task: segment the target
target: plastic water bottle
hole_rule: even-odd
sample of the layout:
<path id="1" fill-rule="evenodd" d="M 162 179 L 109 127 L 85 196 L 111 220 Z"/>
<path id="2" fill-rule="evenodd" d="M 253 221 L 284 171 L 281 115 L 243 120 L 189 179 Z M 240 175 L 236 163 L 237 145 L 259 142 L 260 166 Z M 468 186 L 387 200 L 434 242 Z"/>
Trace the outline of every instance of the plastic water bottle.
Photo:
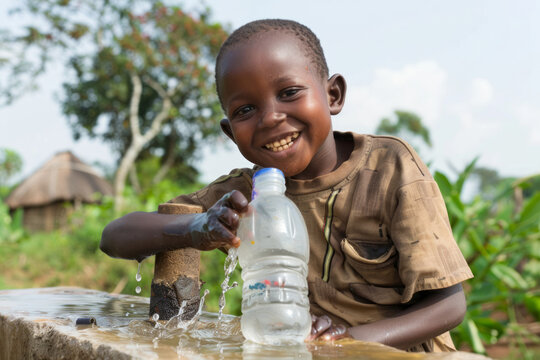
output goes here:
<path id="1" fill-rule="evenodd" d="M 245 338 L 257 343 L 275 345 L 302 343 L 310 332 L 311 326 L 311 318 L 309 308 L 307 277 L 309 253 L 309 240 L 304 219 L 295 204 L 285 196 L 285 180 L 282 172 L 274 168 L 265 168 L 256 172 L 253 177 L 253 191 L 250 211 L 241 219 L 237 233 L 242 242 L 238 250 L 238 257 L 242 270 L 243 287 L 242 292 L 242 306 L 241 329 Z"/>

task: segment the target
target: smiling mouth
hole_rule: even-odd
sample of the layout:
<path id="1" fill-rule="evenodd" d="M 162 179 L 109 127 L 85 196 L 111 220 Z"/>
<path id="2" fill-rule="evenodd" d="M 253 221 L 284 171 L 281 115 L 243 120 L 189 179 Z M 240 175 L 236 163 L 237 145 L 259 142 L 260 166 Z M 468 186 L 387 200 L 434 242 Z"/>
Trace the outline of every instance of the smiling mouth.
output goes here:
<path id="1" fill-rule="evenodd" d="M 299 134 L 298 132 L 295 132 L 283 138 L 264 145 L 265 148 L 271 151 L 276 152 L 282 151 L 288 149 L 293 143 L 296 138 L 298 138 Z"/>

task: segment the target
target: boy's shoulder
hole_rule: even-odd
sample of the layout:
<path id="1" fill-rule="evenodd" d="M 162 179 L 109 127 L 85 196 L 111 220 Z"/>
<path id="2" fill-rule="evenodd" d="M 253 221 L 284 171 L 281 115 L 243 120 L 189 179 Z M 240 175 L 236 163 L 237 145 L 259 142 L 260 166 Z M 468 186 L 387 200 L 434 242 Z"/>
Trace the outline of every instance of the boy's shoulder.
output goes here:
<path id="1" fill-rule="evenodd" d="M 390 152 L 394 155 L 398 157 L 406 157 L 410 156 L 414 157 L 419 158 L 418 155 L 412 146 L 404 140 L 398 137 L 387 135 L 366 135 L 371 138 L 372 146 L 372 150 L 379 151 L 382 149 L 386 149 L 387 152 Z"/>
<path id="2" fill-rule="evenodd" d="M 398 137 L 387 135 L 361 134 L 354 132 L 345 132 L 335 131 L 335 136 L 345 139 L 352 139 L 354 146 L 354 150 L 363 152 L 369 154 L 373 152 L 378 153 L 384 153 L 398 157 L 411 157 L 419 158 L 418 155 L 412 146 L 404 140 Z"/>
<path id="3" fill-rule="evenodd" d="M 253 168 L 237 168 L 230 171 L 229 174 L 223 175 L 219 177 L 211 183 L 210 182 L 209 186 L 219 186 L 219 184 L 240 183 L 247 183 L 251 184 L 253 173 L 257 170 Z M 229 185 L 224 185 L 227 186 Z"/>
<path id="4" fill-rule="evenodd" d="M 431 178 L 429 170 L 412 146 L 404 140 L 395 136 L 383 135 L 362 135 L 367 137 L 368 147 L 367 153 L 369 154 L 365 164 L 368 169 L 385 168 L 392 173 L 397 172 L 401 173 L 412 182 L 415 178 L 420 179 L 426 179 Z"/>
<path id="5" fill-rule="evenodd" d="M 215 204 L 223 195 L 233 190 L 237 190 L 243 193 L 246 198 L 250 200 L 252 183 L 251 178 L 256 169 L 243 168 L 232 169 L 228 174 L 221 176 L 203 188 L 193 193 L 181 195 L 169 201 L 173 203 L 180 203 L 193 204 L 202 206 L 204 211 Z"/>

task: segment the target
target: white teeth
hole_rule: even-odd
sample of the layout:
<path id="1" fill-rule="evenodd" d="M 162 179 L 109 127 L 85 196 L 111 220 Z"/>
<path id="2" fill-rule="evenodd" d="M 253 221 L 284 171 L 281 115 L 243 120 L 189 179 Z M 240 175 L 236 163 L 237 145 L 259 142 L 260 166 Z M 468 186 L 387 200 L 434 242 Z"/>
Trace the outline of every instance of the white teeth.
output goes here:
<path id="1" fill-rule="evenodd" d="M 299 132 L 296 132 L 291 135 L 290 135 L 285 138 L 278 140 L 272 142 L 265 145 L 265 148 L 274 152 L 282 151 L 288 149 L 291 145 L 292 147 L 292 142 L 299 136 Z"/>

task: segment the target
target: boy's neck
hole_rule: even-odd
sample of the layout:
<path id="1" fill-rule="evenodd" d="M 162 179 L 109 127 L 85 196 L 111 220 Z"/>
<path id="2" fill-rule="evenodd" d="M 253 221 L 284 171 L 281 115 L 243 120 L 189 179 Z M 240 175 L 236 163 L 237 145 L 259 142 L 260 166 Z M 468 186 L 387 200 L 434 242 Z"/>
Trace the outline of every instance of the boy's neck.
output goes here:
<path id="1" fill-rule="evenodd" d="M 301 173 L 290 178 L 301 180 L 309 180 L 331 173 L 344 163 L 350 156 L 354 147 L 354 143 L 353 139 L 349 137 L 339 136 L 336 139 L 332 130 L 325 143 L 321 148 L 308 167 Z"/>

